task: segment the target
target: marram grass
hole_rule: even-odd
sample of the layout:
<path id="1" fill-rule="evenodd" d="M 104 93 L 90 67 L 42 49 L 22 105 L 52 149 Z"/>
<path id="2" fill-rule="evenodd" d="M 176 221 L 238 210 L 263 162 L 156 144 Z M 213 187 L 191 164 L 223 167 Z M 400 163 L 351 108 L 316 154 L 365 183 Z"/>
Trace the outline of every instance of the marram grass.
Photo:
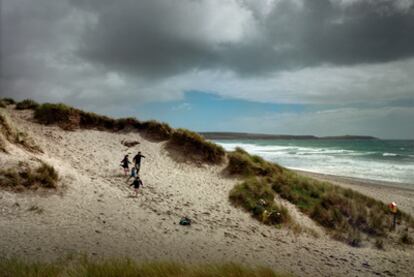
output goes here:
<path id="1" fill-rule="evenodd" d="M 222 277 L 277 277 L 288 276 L 285 274 L 279 274 L 268 268 L 264 267 L 248 267 L 233 263 L 217 264 L 191 265 L 184 265 L 179 263 L 169 262 L 151 262 L 139 263 L 127 258 L 121 259 L 109 259 L 98 261 L 93 261 L 85 257 L 72 260 L 68 259 L 50 263 L 36 262 L 27 262 L 20 259 L 0 259 L 0 276 L 7 277 L 45 277 L 64 276 L 79 277 L 83 276 L 98 277 L 116 277 L 120 276 L 127 277 L 165 277 L 169 276 L 196 277 Z"/>

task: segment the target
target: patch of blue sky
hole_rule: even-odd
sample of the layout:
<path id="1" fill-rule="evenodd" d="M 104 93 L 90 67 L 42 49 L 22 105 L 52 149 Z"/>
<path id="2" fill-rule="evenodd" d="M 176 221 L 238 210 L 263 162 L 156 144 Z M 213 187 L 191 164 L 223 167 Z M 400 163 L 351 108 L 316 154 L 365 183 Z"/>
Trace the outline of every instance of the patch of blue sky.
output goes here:
<path id="1" fill-rule="evenodd" d="M 136 113 L 140 119 L 146 120 L 150 119 L 154 119 L 166 122 L 170 124 L 174 127 L 181 127 L 199 131 L 232 131 L 230 130 L 220 130 L 220 126 L 226 125 L 221 123 L 233 121 L 236 117 L 249 117 L 262 116 L 267 114 L 288 113 L 300 113 L 314 109 L 311 105 L 295 104 L 285 104 L 265 103 L 236 99 L 224 98 L 211 93 L 196 91 L 191 91 L 186 93 L 184 99 L 177 101 L 147 103 L 143 106 L 137 107 Z"/>

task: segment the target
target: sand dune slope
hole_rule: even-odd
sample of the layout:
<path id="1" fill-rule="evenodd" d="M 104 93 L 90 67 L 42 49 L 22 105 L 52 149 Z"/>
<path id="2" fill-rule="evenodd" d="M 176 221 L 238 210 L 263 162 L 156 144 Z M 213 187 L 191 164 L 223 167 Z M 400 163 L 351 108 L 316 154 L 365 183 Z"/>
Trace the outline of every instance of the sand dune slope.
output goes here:
<path id="1" fill-rule="evenodd" d="M 192 263 L 230 261 L 271 266 L 279 271 L 291 272 L 299 276 L 363 276 L 372 275 L 395 276 L 412 276 L 414 272 L 411 265 L 414 261 L 414 251 L 387 245 L 387 251 L 365 248 L 352 248 L 342 243 L 331 240 L 322 230 L 296 210 L 295 217 L 298 222 L 316 230 L 321 235 L 318 239 L 306 234 L 296 235 L 291 231 L 262 225 L 240 209 L 231 206 L 228 200 L 228 193 L 238 180 L 228 178 L 222 173 L 224 166 L 199 166 L 176 162 L 164 148 L 164 143 L 147 141 L 137 133 L 113 133 L 90 130 L 67 132 L 55 127 L 42 126 L 32 122 L 30 112 L 19 112 L 8 110 L 15 124 L 30 134 L 45 153 L 35 154 L 9 144 L 10 154 L 0 153 L 0 164 L 4 167 L 16 165 L 19 160 L 32 161 L 40 159 L 54 166 L 61 176 L 58 193 L 32 192 L 19 194 L 0 190 L 0 256 L 17 256 L 42 260 L 53 259 L 67 254 L 82 253 L 98 257 L 126 256 L 141 260 L 173 260 Z M 131 198 L 131 190 L 118 164 L 125 153 L 135 154 L 139 149 L 146 157 L 143 161 L 141 175 L 145 185 L 138 198 Z M 187 216 L 193 219 L 193 225 L 189 227 L 180 226 L 178 222 L 181 216 Z M 124 139 L 140 141 L 139 145 L 128 149 L 120 143 Z"/>

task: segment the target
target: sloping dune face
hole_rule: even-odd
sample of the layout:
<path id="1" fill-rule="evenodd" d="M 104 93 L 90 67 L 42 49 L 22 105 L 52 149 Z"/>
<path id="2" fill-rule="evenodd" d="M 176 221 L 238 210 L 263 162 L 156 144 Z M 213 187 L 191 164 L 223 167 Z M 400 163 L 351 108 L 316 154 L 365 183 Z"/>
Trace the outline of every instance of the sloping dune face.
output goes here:
<path id="1" fill-rule="evenodd" d="M 279 229 L 261 224 L 246 213 L 230 205 L 228 198 L 229 192 L 239 180 L 226 177 L 223 173 L 225 166 L 197 165 L 189 163 L 179 163 L 165 148 L 165 142 L 152 142 L 145 139 L 137 132 L 116 133 L 91 130 L 64 131 L 58 127 L 40 125 L 33 122 L 31 111 L 16 111 L 7 109 L 11 119 L 18 128 L 26 132 L 45 153 L 31 152 L 21 147 L 6 142 L 9 153 L 0 153 L 0 165 L 4 168 L 21 166 L 22 162 L 35 165 L 41 161 L 53 166 L 59 174 L 58 189 L 50 191 L 42 190 L 19 193 L 8 190 L 0 190 L 0 256 L 21 257 L 37 260 L 50 260 L 70 254 L 85 254 L 95 257 L 129 257 L 139 260 L 169 260 L 190 263 L 221 262 L 228 261 L 258 265 L 264 265 L 300 276 L 372 275 L 398 269 L 400 276 L 408 276 L 413 272 L 410 267 L 414 254 L 412 250 L 402 251 L 398 250 L 380 251 L 369 248 L 356 249 L 330 239 L 304 215 L 297 211 L 293 212 L 296 221 L 303 222 L 319 234 L 319 238 L 305 234 L 297 235 L 286 229 Z M 140 175 L 144 184 L 137 197 L 133 197 L 133 191 L 119 164 L 123 156 L 129 154 L 131 159 L 139 150 L 144 155 Z M 178 221 L 184 216 L 192 218 L 192 226 L 181 226 Z M 140 142 L 132 147 L 123 146 L 124 140 Z M 295 207 L 289 206 L 291 212 Z"/>

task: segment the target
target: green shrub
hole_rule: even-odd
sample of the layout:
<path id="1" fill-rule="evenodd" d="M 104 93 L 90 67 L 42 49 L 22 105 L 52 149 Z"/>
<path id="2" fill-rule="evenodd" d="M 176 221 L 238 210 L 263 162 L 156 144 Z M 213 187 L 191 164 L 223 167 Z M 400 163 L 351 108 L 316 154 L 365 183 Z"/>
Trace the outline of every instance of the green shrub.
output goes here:
<path id="1" fill-rule="evenodd" d="M 35 110 L 34 117 L 38 122 L 44 124 L 48 125 L 52 124 L 56 124 L 62 128 L 68 130 L 72 130 L 78 128 L 80 124 L 80 118 L 79 111 L 75 109 L 64 104 L 58 104 L 46 103 L 41 105 Z"/>
<path id="2" fill-rule="evenodd" d="M 97 276 L 138 276 L 161 277 L 171 276 L 194 277 L 198 276 L 209 277 L 215 277 L 219 276 L 228 277 L 279 277 L 284 275 L 278 274 L 266 267 L 256 267 L 252 268 L 234 263 L 194 265 L 186 265 L 170 262 L 152 262 L 138 263 L 128 258 L 118 259 L 109 259 L 97 261 L 92 261 L 87 258 L 68 260 L 60 260 L 52 263 L 32 262 L 34 263 L 27 262 L 17 259 L 0 258 L 0 276 L 27 277 L 66 276 L 88 276 L 92 277 Z"/>
<path id="3" fill-rule="evenodd" d="M 12 105 L 16 103 L 14 99 L 10 98 L 2 98 L 1 101 L 7 105 Z"/>
<path id="4" fill-rule="evenodd" d="M 96 128 L 102 130 L 114 130 L 116 126 L 116 120 L 113 119 L 106 116 L 99 115 L 94 113 L 77 110 L 80 116 L 80 127 L 82 128 L 89 129 Z"/>
<path id="5" fill-rule="evenodd" d="M 22 101 L 17 103 L 15 108 L 18 110 L 31 109 L 35 109 L 40 105 L 35 101 L 30 99 L 26 99 Z"/>
<path id="6" fill-rule="evenodd" d="M 0 108 L 6 108 L 7 106 L 7 104 L 2 100 L 0 100 Z"/>
<path id="7" fill-rule="evenodd" d="M 121 118 L 116 120 L 116 130 L 132 129 L 133 130 L 143 130 L 142 123 L 135 118 L 130 117 L 128 118 Z"/>
<path id="8" fill-rule="evenodd" d="M 231 190 L 229 198 L 234 205 L 242 207 L 256 218 L 266 224 L 271 224 L 269 225 L 285 223 L 290 221 L 290 217 L 286 208 L 276 204 L 274 201 L 275 193 L 272 189 L 267 181 L 261 178 L 250 178 L 242 183 L 237 185 Z"/>
<path id="9" fill-rule="evenodd" d="M 225 151 L 222 147 L 215 144 L 206 140 L 198 134 L 184 129 L 179 129 L 173 132 L 171 139 L 168 143 L 168 147 L 173 148 L 178 148 L 183 156 L 189 158 L 189 159 L 200 160 L 204 162 L 215 164 L 221 163 L 224 159 L 225 155 Z"/>
<path id="10" fill-rule="evenodd" d="M 168 124 L 159 122 L 154 120 L 149 120 L 151 121 L 142 122 L 139 126 L 139 130 L 144 131 L 144 135 L 149 138 L 152 139 L 156 140 L 161 141 L 169 140 L 171 137 L 174 131 Z"/>
<path id="11" fill-rule="evenodd" d="M 20 190 L 21 188 L 34 189 L 41 187 L 49 189 L 53 189 L 57 188 L 58 174 L 55 169 L 46 163 L 43 163 L 33 171 L 30 167 L 24 165 L 20 168 L 16 169 L 0 169 L 0 187 L 9 188 Z"/>
<path id="12" fill-rule="evenodd" d="M 271 176 L 278 173 L 282 171 L 281 167 L 275 164 L 270 163 L 258 156 L 252 156 L 242 149 L 237 147 L 236 150 L 228 154 L 229 161 L 227 167 L 227 172 L 232 175 L 238 175 L 247 177 L 252 176 Z"/>

